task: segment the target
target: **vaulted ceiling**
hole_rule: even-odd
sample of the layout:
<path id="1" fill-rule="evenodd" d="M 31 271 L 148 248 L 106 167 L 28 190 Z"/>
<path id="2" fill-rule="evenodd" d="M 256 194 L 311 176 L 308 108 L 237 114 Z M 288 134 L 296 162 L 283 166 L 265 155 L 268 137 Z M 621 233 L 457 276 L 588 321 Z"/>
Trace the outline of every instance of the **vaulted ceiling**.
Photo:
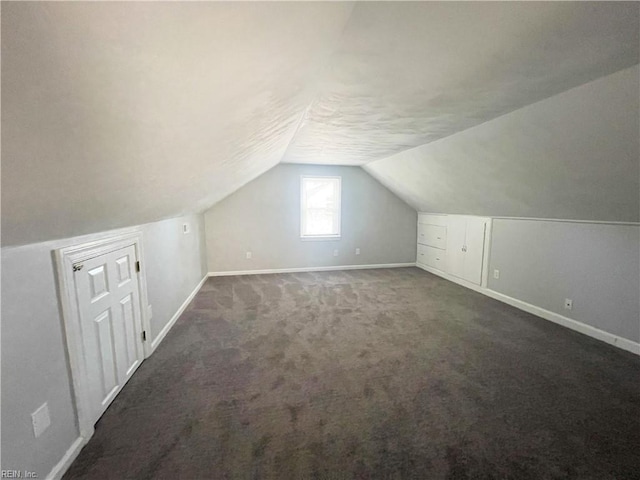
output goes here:
<path id="1" fill-rule="evenodd" d="M 633 2 L 441 2 L 276 3 L 213 2 L 2 2 L 2 246 L 35 242 L 148 222 L 205 209 L 280 162 L 366 165 L 414 147 L 436 141 L 532 103 L 639 63 L 639 6 Z"/>

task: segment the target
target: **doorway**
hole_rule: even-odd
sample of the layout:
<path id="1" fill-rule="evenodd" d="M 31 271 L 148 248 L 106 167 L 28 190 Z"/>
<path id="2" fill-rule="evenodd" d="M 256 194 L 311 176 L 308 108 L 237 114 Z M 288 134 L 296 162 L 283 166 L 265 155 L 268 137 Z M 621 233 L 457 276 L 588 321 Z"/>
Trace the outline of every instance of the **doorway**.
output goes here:
<path id="1" fill-rule="evenodd" d="M 94 425 L 136 370 L 150 351 L 147 340 L 148 320 L 144 313 L 146 309 L 146 286 L 142 258 L 142 233 L 138 231 L 61 249 L 55 251 L 65 331 L 80 434 L 86 441 L 93 433 Z"/>

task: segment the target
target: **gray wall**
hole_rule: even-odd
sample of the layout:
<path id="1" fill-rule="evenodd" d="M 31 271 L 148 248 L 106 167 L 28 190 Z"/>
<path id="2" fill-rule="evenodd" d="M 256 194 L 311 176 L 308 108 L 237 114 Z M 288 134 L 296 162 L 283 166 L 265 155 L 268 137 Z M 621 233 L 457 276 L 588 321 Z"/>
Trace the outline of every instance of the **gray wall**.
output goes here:
<path id="1" fill-rule="evenodd" d="M 151 320 L 151 339 L 155 338 L 201 280 L 207 271 L 205 241 L 204 216 L 200 214 L 145 225 L 144 234 L 144 244 L 148 293 L 148 300 L 153 310 L 153 316 Z M 188 223 L 192 232 L 185 235 L 182 231 L 182 223 Z"/>
<path id="2" fill-rule="evenodd" d="M 358 167 L 281 164 L 275 167 L 205 212 L 207 251 L 209 271 L 238 271 L 343 265 L 376 264 L 415 262 L 417 212 Z M 302 174 L 319 175 L 340 175 L 342 179 L 342 239 L 334 241 L 304 241 L 300 239 L 300 178 Z M 246 259 L 246 251 L 252 251 L 252 260 Z M 361 248 L 361 255 L 355 256 L 355 248 Z M 333 257 L 334 248 L 339 250 L 339 256 Z"/>
<path id="3" fill-rule="evenodd" d="M 640 181 L 638 132 L 640 128 L 640 69 L 635 66 L 580 86 L 469 129 L 442 139 L 366 165 L 366 170 L 420 211 L 495 216 L 524 217 L 636 222 L 640 220 Z"/>
<path id="4" fill-rule="evenodd" d="M 92 235 L 12 248 L 3 248 L 1 254 L 2 280 L 2 336 L 1 340 L 2 386 L 2 468 L 34 471 L 43 479 L 59 461 L 79 435 L 75 417 L 63 326 L 60 314 L 52 250 L 95 239 L 98 235 Z M 185 300 L 206 272 L 202 215 L 192 215 L 143 225 L 145 267 L 148 278 L 148 299 L 153 308 L 152 339 L 157 334 Z M 48 402 L 52 424 L 37 440 L 33 434 L 30 414 L 44 402 Z M 191 225 L 192 233 L 187 235 L 182 234 L 182 225 L 185 221 Z"/>
<path id="5" fill-rule="evenodd" d="M 488 288 L 551 311 L 632 341 L 640 342 L 640 315 L 638 298 L 640 290 L 640 227 L 631 225 L 599 224 L 506 219 L 494 219 L 493 224 Z M 569 311 L 564 309 L 564 298 L 573 299 L 573 309 Z M 492 275 L 493 269 L 500 269 L 500 278 L 496 280 Z"/>

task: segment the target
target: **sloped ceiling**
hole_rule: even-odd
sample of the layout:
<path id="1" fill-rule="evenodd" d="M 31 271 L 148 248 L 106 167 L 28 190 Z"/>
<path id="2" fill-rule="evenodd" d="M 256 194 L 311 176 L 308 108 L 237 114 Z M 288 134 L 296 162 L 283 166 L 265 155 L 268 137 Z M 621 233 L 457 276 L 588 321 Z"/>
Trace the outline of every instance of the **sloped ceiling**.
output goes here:
<path id="1" fill-rule="evenodd" d="M 458 133 L 365 165 L 365 170 L 419 211 L 458 214 L 629 222 L 640 222 L 640 68 L 634 66 L 601 78 Z"/>
<path id="2" fill-rule="evenodd" d="M 362 165 L 446 137 L 557 93 L 638 63 L 639 4 L 604 2 L 429 2 L 325 3 L 81 2 L 2 2 L 2 245 L 15 245 L 138 224 L 205 209 L 281 161 Z"/>
<path id="3" fill-rule="evenodd" d="M 421 2 L 409 3 L 381 2 L 357 5 L 335 53 L 323 76 L 320 90 L 305 116 L 304 123 L 288 149 L 283 161 L 361 165 L 452 134 L 599 77 L 638 63 L 639 25 L 638 4 L 575 2 Z"/>
<path id="4" fill-rule="evenodd" d="M 149 222 L 207 208 L 279 162 L 308 103 L 319 67 L 325 64 L 348 19 L 353 5 L 340 3 L 67 2 L 2 2 L 2 245 L 22 244 Z"/>

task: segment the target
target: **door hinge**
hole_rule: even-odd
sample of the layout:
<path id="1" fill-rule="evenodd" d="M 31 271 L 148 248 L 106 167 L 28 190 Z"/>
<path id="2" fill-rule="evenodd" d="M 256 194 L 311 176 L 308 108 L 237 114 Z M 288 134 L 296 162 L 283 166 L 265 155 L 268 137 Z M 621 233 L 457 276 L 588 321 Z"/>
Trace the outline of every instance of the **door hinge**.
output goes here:
<path id="1" fill-rule="evenodd" d="M 136 261 L 136 272 L 140 272 L 141 270 L 141 268 L 140 261 Z"/>
<path id="2" fill-rule="evenodd" d="M 143 342 L 146 341 L 146 331 L 142 331 L 142 340 Z"/>

